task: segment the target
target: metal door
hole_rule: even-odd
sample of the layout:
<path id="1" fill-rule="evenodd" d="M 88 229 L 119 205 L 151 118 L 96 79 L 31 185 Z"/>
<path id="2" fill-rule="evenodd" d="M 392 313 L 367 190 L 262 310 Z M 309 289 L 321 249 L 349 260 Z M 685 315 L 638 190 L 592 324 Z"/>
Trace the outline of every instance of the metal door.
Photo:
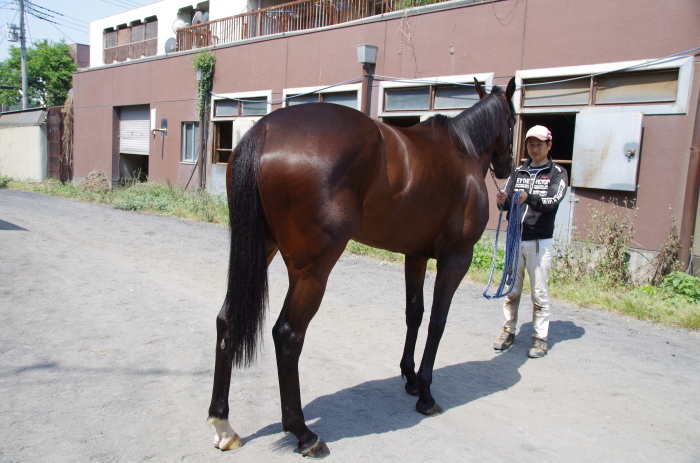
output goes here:
<path id="1" fill-rule="evenodd" d="M 119 144 L 120 148 L 119 153 L 130 154 L 149 155 L 150 115 L 149 106 L 120 107 L 120 128 L 119 130 L 120 140 Z"/>
<path id="2" fill-rule="evenodd" d="M 636 191 L 642 129 L 642 112 L 609 112 L 609 110 L 597 108 L 588 108 L 581 111 L 576 117 L 572 164 L 572 173 L 571 186 L 578 187 L 630 191 Z"/>

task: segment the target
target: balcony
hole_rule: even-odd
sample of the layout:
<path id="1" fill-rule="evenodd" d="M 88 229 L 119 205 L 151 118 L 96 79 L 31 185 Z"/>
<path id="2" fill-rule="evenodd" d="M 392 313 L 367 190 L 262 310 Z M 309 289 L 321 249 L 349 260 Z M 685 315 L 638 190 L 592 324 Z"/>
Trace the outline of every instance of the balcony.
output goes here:
<path id="1" fill-rule="evenodd" d="M 177 39 L 178 51 L 182 51 L 239 41 L 256 37 L 280 33 L 318 28 L 342 23 L 406 8 L 411 5 L 411 0 L 298 0 L 234 16 L 188 26 L 177 30 Z M 422 3 L 437 3 L 445 0 L 418 0 Z"/>
<path id="2" fill-rule="evenodd" d="M 130 27 L 126 27 L 116 30 L 112 29 L 104 31 L 104 43 L 103 58 L 105 64 L 109 64 L 156 55 L 157 51 L 157 33 L 158 23 L 156 19 L 152 19 L 148 22 L 143 24 L 135 24 Z"/>

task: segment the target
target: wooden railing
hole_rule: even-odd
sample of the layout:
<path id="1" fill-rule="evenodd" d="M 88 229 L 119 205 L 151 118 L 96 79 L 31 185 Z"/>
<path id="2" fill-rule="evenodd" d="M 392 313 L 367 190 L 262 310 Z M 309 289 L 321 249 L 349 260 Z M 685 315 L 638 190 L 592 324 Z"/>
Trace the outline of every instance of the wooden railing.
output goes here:
<path id="1" fill-rule="evenodd" d="M 155 38 L 108 48 L 105 46 L 104 53 L 104 60 L 105 64 L 110 64 L 114 62 L 122 62 L 128 59 L 137 59 L 143 57 L 154 56 L 157 52 L 157 38 Z"/>
<path id="2" fill-rule="evenodd" d="M 189 26 L 177 30 L 177 40 L 178 50 L 182 51 L 238 41 L 271 34 L 317 28 L 346 22 L 392 11 L 400 4 L 406 4 L 406 0 L 372 0 L 298 0 L 230 17 Z"/>

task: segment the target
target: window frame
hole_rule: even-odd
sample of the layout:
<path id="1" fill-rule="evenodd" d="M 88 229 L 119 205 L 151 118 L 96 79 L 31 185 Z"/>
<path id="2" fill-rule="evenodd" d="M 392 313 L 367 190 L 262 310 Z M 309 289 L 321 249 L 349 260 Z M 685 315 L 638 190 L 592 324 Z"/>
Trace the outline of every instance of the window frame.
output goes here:
<path id="1" fill-rule="evenodd" d="M 452 109 L 436 110 L 432 109 L 424 110 L 388 111 L 384 110 L 385 104 L 385 90 L 399 88 L 440 86 L 449 85 L 453 83 L 460 84 L 473 84 L 474 78 L 481 82 L 486 88 L 490 89 L 493 85 L 495 73 L 486 73 L 435 77 L 422 79 L 408 79 L 400 81 L 379 81 L 378 109 L 378 117 L 395 117 L 414 116 L 429 117 L 438 114 L 453 116 L 461 113 L 465 109 Z M 434 96 L 431 96 L 431 102 L 434 102 Z M 431 94 L 435 92 L 431 88 Z"/>
<path id="2" fill-rule="evenodd" d="M 193 165 L 197 162 L 199 154 L 198 151 L 199 145 L 198 141 L 199 135 L 199 121 L 182 121 L 181 126 L 181 156 L 180 163 L 183 164 Z M 191 160 L 186 158 L 186 143 L 185 139 L 186 133 L 186 125 L 193 125 L 193 129 L 197 132 L 192 132 L 197 134 L 197 145 L 193 146 L 194 154 Z"/>
<path id="3" fill-rule="evenodd" d="M 566 113 L 579 113 L 583 108 L 596 107 L 601 111 L 618 112 L 642 112 L 647 115 L 687 114 L 692 80 L 693 57 L 678 57 L 660 61 L 654 60 L 645 60 L 554 68 L 516 71 L 516 81 L 517 89 L 513 99 L 516 113 L 521 114 Z M 585 105 L 559 106 L 532 106 L 524 107 L 523 93 L 522 88 L 523 81 L 542 79 L 562 80 L 571 77 L 603 73 L 620 74 L 627 72 L 634 73 L 646 71 L 674 70 L 678 69 L 678 86 L 675 102 L 669 103 L 624 103 L 596 104 L 594 98 L 589 97 L 589 102 Z M 633 66 L 633 69 L 626 69 Z"/>
<path id="4" fill-rule="evenodd" d="M 332 88 L 325 88 L 324 86 L 289 88 L 283 90 L 283 97 L 285 98 L 284 107 L 290 107 L 288 98 L 293 95 L 296 95 L 310 93 L 319 94 L 319 101 L 323 101 L 322 98 L 324 94 L 353 92 L 356 92 L 357 96 L 357 106 L 355 109 L 359 110 L 361 106 L 361 83 L 349 84 L 331 87 Z"/>
<path id="5" fill-rule="evenodd" d="M 233 121 L 246 120 L 256 122 L 267 114 L 271 113 L 272 105 L 272 90 L 266 90 L 264 91 L 238 92 L 236 93 L 214 94 L 212 97 L 212 102 L 210 110 L 210 117 L 213 139 L 212 147 L 207 149 L 207 156 L 210 156 L 210 161 L 214 164 L 224 165 L 219 161 L 220 157 L 219 152 L 224 150 L 217 145 L 218 130 L 220 130 L 216 124 L 221 123 L 229 122 L 233 125 Z M 262 115 L 215 116 L 216 101 L 234 99 L 260 98 L 263 97 L 267 99 L 266 114 Z M 236 145 L 236 141 L 232 139 L 232 146 L 230 149 L 226 148 L 225 150 L 232 152 Z M 238 114 L 241 114 L 241 106 L 239 105 L 239 109 Z"/>

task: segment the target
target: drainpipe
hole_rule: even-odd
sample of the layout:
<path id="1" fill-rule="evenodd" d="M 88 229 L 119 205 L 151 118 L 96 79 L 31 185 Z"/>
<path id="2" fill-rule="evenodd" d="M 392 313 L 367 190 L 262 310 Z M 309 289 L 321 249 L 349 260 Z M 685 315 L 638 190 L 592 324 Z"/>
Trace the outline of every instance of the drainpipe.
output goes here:
<path id="1" fill-rule="evenodd" d="M 700 188 L 700 92 L 698 92 L 698 102 L 696 108 L 694 129 L 691 147 L 690 148 L 690 155 L 684 205 L 682 216 L 680 235 L 681 241 L 681 248 L 679 260 L 685 268 L 689 268 L 692 242 L 692 238 L 695 232 L 695 226 L 698 204 L 698 196 Z"/>
<path id="2" fill-rule="evenodd" d="M 364 44 L 357 46 L 357 62 L 363 65 L 362 78 L 362 85 L 360 107 L 360 111 L 369 116 L 369 103 L 370 91 L 373 69 L 377 61 L 377 54 L 378 46 Z"/>

